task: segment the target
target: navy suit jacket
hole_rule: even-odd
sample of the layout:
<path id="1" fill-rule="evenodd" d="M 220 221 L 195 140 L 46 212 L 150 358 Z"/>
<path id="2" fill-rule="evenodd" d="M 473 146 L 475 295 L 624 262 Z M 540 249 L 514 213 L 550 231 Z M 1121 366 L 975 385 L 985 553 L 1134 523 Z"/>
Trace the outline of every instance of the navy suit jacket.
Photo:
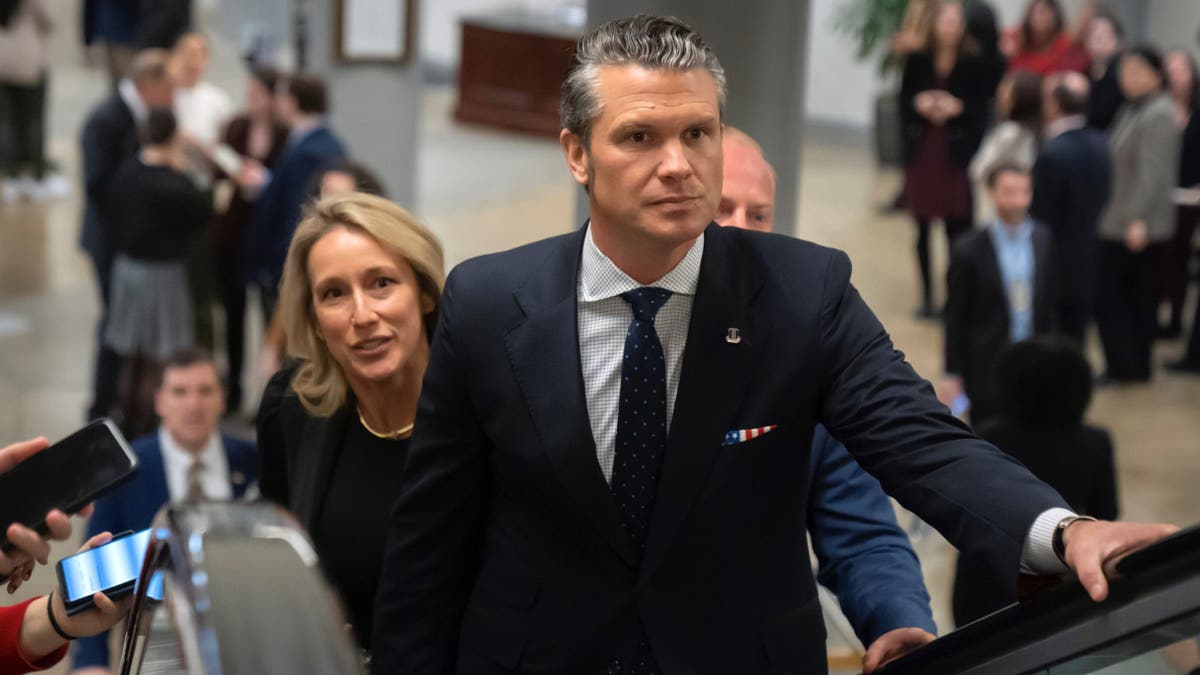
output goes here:
<path id="1" fill-rule="evenodd" d="M 892 505 L 877 480 L 863 470 L 844 446 L 831 436 L 823 426 L 817 425 L 814 434 L 808 508 L 808 528 L 819 564 L 817 580 L 836 594 L 842 610 L 864 645 L 869 645 L 882 635 L 897 628 L 919 627 L 933 634 L 937 632 L 919 562 L 907 536 L 897 523 Z"/>
<path id="2" fill-rule="evenodd" d="M 386 549 L 376 609 L 373 662 L 376 673 L 600 672 L 635 652 L 643 630 L 664 673 L 826 672 L 825 633 L 806 541 L 813 428 L 821 422 L 892 495 L 967 553 L 1016 576 L 1026 534 L 1039 513 L 1066 503 L 1016 461 L 979 439 L 936 400 L 931 386 L 913 371 L 851 284 L 848 256 L 798 239 L 709 225 L 654 514 L 640 566 L 597 458 L 586 405 L 577 332 L 577 282 L 585 230 L 462 263 L 447 278 L 412 441 Z M 728 431 L 774 425 L 777 429 L 742 443 L 723 445 Z M 741 341 L 727 341 L 729 327 L 740 329 Z"/>
<path id="3" fill-rule="evenodd" d="M 1033 167 L 1033 197 L 1030 209 L 1031 217 L 1048 227 L 1054 239 L 1054 253 L 1052 267 L 1060 299 L 1092 304 L 1098 286 L 1098 227 L 1101 214 L 1109 200 L 1111 183 L 1111 162 L 1107 134 L 1094 128 L 1083 128 L 1065 132 L 1045 143 Z"/>
<path id="4" fill-rule="evenodd" d="M 139 468 L 133 479 L 109 495 L 97 501 L 93 515 L 89 521 L 85 540 L 101 532 L 110 532 L 115 535 L 127 531 L 138 531 L 149 527 L 155 515 L 170 499 L 159 435 L 156 431 L 134 440 L 130 445 L 139 460 Z M 242 498 L 248 487 L 257 483 L 259 470 L 257 452 L 253 443 L 222 434 L 222 443 L 226 454 L 234 500 Z M 108 668 L 110 664 L 107 632 L 93 637 L 77 640 L 72 649 L 72 669 L 96 666 Z"/>
<path id="5" fill-rule="evenodd" d="M 265 279 L 277 282 L 280 278 L 287 251 L 294 231 L 299 222 L 311 182 L 317 173 L 329 165 L 346 156 L 345 148 L 336 135 L 326 126 L 319 126 L 293 144 L 287 146 L 274 169 L 270 180 L 263 190 L 254 206 L 246 246 L 248 281 L 255 282 Z"/>
<path id="6" fill-rule="evenodd" d="M 136 155 L 140 146 L 136 122 L 132 112 L 119 94 L 113 94 L 94 109 L 85 122 L 81 138 L 83 174 L 86 201 L 80 244 L 94 259 L 110 262 L 115 250 L 115 244 L 103 207 L 109 196 L 109 187 L 119 168 L 126 160 Z"/>

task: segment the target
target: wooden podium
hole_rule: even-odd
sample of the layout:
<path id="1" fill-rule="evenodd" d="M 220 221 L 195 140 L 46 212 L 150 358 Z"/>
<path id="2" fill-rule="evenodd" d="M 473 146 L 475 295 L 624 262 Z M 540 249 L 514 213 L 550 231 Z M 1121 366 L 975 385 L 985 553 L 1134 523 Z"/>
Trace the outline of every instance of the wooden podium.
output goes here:
<path id="1" fill-rule="evenodd" d="M 457 120 L 557 138 L 560 128 L 558 111 L 561 86 L 573 63 L 574 47 L 584 28 L 558 16 L 530 11 L 515 10 L 463 17 L 457 105 L 454 113 Z"/>

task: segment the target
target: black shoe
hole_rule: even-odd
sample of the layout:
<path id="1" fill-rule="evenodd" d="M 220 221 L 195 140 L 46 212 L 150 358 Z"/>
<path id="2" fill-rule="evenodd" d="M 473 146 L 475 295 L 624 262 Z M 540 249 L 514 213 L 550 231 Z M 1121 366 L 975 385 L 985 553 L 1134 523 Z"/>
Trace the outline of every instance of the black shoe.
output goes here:
<path id="1" fill-rule="evenodd" d="M 1200 374 L 1200 364 L 1184 359 L 1179 360 L 1164 362 L 1164 368 L 1169 371 L 1181 374 Z"/>

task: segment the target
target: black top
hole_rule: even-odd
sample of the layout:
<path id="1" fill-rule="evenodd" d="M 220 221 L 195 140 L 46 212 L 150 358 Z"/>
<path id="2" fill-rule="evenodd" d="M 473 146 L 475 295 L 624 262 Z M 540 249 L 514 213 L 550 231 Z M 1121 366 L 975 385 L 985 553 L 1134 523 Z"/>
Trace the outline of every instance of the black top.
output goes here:
<path id="1" fill-rule="evenodd" d="M 348 425 L 341 445 L 314 536 L 314 543 L 323 568 L 334 587 L 339 590 L 359 644 L 370 650 L 373 609 L 390 514 L 399 493 L 400 476 L 408 448 L 408 440 L 381 439 L 367 431 L 355 415 Z"/>
<path id="2" fill-rule="evenodd" d="M 185 175 L 169 167 L 148 165 L 135 157 L 124 161 L 109 187 L 107 213 L 111 215 L 111 227 L 118 252 L 139 260 L 154 261 L 173 261 L 185 259 L 190 236 L 212 218 L 213 208 L 211 193 L 197 188 Z"/>
<path id="3" fill-rule="evenodd" d="M 987 102 L 992 94 L 987 88 L 991 78 L 987 65 L 980 57 L 967 54 L 959 56 L 952 70 L 943 80 L 935 70 L 934 58 L 927 52 L 916 52 L 907 57 L 903 71 L 900 95 L 900 111 L 903 124 L 906 160 L 911 158 L 917 142 L 932 124 L 915 111 L 915 98 L 921 92 L 936 89 L 943 89 L 962 101 L 963 111 L 961 115 L 946 122 L 945 126 L 950 148 L 951 159 L 957 167 L 966 168 L 978 149 L 986 130 L 988 113 Z"/>
<path id="4" fill-rule="evenodd" d="M 1183 136 L 1181 152 L 1180 181 L 1180 186 L 1190 188 L 1200 184 L 1200 107 L 1193 107 L 1188 124 L 1185 129 Z"/>
<path id="5" fill-rule="evenodd" d="M 1110 62 L 1103 75 L 1098 79 L 1093 80 L 1091 90 L 1088 101 L 1087 116 L 1089 126 L 1103 130 L 1108 130 L 1115 118 L 1118 111 L 1125 100 L 1119 84 L 1118 77 L 1119 57 L 1114 57 Z"/>

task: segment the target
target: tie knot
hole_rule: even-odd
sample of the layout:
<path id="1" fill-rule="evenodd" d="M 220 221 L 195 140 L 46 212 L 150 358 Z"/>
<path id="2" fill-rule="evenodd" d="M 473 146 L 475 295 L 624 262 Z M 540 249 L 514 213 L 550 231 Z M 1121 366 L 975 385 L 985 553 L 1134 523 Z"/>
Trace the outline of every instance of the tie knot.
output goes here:
<path id="1" fill-rule="evenodd" d="M 632 306 L 635 320 L 653 322 L 657 313 L 671 295 L 671 291 L 654 287 L 642 287 L 621 294 L 622 298 Z"/>

